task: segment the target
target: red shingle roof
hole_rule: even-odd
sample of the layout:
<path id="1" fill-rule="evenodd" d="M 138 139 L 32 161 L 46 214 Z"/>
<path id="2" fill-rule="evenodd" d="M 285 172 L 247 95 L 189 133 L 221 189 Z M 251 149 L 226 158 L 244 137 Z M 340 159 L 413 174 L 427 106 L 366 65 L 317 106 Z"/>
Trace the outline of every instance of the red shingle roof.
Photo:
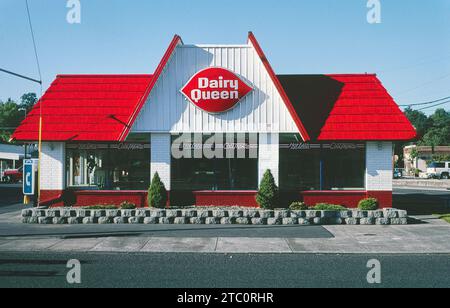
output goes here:
<path id="1" fill-rule="evenodd" d="M 33 141 L 38 140 L 38 133 L 40 109 L 42 104 L 43 130 L 42 140 L 47 141 L 120 141 L 121 133 L 125 131 L 134 111 L 144 95 L 152 79 L 152 75 L 59 75 L 39 102 L 32 110 L 24 121 L 13 134 L 13 139 L 21 141 Z"/>
<path id="2" fill-rule="evenodd" d="M 376 75 L 358 74 L 350 75 L 282 75 L 278 77 L 295 108 L 298 115 L 302 120 L 312 140 L 319 141 L 391 141 L 410 140 L 416 138 L 417 133 L 415 129 L 383 86 Z"/>

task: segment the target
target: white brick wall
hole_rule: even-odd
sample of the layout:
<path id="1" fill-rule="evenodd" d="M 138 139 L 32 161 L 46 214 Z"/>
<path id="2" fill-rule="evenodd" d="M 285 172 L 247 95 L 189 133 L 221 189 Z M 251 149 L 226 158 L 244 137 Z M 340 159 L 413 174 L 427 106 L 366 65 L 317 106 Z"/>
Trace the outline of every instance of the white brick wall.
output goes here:
<path id="1" fill-rule="evenodd" d="M 171 189 L 171 135 L 162 133 L 160 134 L 151 134 L 151 180 L 157 171 L 159 175 L 167 190 L 170 191 Z"/>
<path id="2" fill-rule="evenodd" d="M 46 142 L 42 142 L 42 147 L 40 167 L 40 190 L 61 190 L 65 189 L 65 143 Z"/>
<path id="3" fill-rule="evenodd" d="M 392 142 L 367 142 L 366 161 L 366 181 L 367 191 L 393 191 L 393 147 Z"/>
<path id="4" fill-rule="evenodd" d="M 259 182 L 260 184 L 266 170 L 270 169 L 278 186 L 279 180 L 279 134 L 275 133 L 260 133 L 259 136 Z"/>

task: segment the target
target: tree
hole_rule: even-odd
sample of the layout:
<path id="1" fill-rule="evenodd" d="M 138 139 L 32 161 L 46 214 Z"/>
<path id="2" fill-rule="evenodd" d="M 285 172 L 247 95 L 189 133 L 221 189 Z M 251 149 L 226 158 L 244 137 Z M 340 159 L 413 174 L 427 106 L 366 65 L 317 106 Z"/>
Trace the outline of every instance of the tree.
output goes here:
<path id="1" fill-rule="evenodd" d="M 23 119 L 23 114 L 19 111 L 19 107 L 13 100 L 9 99 L 5 102 L 0 102 L 0 128 L 10 128 L 14 129 L 15 128 L 20 124 Z"/>
<path id="2" fill-rule="evenodd" d="M 405 114 L 412 124 L 416 129 L 419 136 L 420 137 L 424 136 L 429 128 L 431 127 L 431 122 L 427 116 L 426 115 L 426 114 L 420 111 L 414 110 L 409 107 L 404 111 Z"/>
<path id="3" fill-rule="evenodd" d="M 279 196 L 279 190 L 275 182 L 275 180 L 270 170 L 267 170 L 265 173 L 261 182 L 259 191 L 257 195 L 256 200 L 260 207 L 264 209 L 273 209 L 278 206 Z"/>
<path id="4" fill-rule="evenodd" d="M 35 93 L 27 93 L 21 96 L 21 103 L 20 108 L 22 108 L 26 109 L 27 113 L 29 113 L 33 107 L 37 102 L 38 101 L 37 96 Z"/>
<path id="5" fill-rule="evenodd" d="M 149 207 L 160 208 L 165 208 L 167 205 L 168 198 L 168 194 L 163 182 L 162 182 L 158 173 L 156 172 L 152 180 L 150 187 L 148 191 L 148 199 Z"/>

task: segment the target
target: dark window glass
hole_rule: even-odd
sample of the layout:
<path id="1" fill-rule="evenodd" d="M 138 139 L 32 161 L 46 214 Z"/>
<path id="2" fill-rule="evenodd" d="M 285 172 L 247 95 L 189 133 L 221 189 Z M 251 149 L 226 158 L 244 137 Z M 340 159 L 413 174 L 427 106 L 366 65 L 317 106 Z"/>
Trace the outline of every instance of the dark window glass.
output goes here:
<path id="1" fill-rule="evenodd" d="M 429 167 L 432 168 L 445 168 L 445 163 L 431 163 Z"/>

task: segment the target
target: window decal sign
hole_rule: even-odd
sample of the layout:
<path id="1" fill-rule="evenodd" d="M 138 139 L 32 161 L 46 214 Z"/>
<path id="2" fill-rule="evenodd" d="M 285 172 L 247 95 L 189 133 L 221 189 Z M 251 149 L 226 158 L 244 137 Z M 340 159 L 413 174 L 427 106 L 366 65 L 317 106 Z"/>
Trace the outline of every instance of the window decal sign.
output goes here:
<path id="1" fill-rule="evenodd" d="M 199 108 L 209 113 L 223 113 L 233 108 L 246 96 L 254 89 L 234 73 L 227 69 L 216 67 L 212 67 L 203 70 L 195 74 L 181 90 L 181 93 L 191 102 Z"/>

